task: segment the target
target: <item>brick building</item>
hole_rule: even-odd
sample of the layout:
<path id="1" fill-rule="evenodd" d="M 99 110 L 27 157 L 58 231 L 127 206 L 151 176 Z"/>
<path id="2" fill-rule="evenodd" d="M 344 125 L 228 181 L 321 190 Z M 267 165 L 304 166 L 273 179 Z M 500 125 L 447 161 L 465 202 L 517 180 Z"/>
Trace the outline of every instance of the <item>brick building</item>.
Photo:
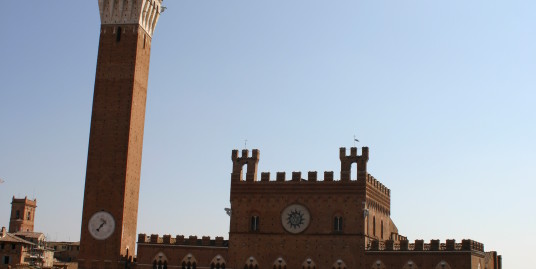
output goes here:
<path id="1" fill-rule="evenodd" d="M 501 269 L 501 258 L 495 251 L 485 252 L 484 245 L 467 238 L 458 243 L 453 239 L 442 242 L 436 239 L 426 243 L 422 240 L 409 241 L 401 235 L 390 217 L 390 190 L 367 172 L 369 149 L 363 146 L 361 156 L 356 148 L 351 148 L 349 153 L 341 147 L 339 156 L 341 163 L 340 177 L 336 179 L 332 171 L 324 172 L 322 181 L 316 172 L 308 172 L 306 177 L 300 172 L 293 172 L 289 179 L 284 172 L 278 172 L 274 180 L 269 173 L 261 173 L 260 181 L 257 177 L 257 167 L 260 155 L 259 150 L 253 150 L 252 155 L 245 149 L 240 156 L 236 150 L 232 153 L 233 167 L 231 178 L 231 212 L 229 239 L 189 236 L 154 235 L 139 234 L 138 239 L 137 268 L 165 268 L 169 267 L 190 268 L 299 268 L 307 269 L 318 268 L 369 268 L 373 269 L 396 268 L 423 268 L 446 269 L 452 268 Z M 355 162 L 357 171 L 350 171 Z"/>
<path id="2" fill-rule="evenodd" d="M 3 226 L 0 235 L 0 259 L 1 257 L 0 269 L 9 268 L 27 268 L 31 267 L 36 268 L 53 268 L 53 251 L 47 248 L 44 235 L 42 233 L 30 232 L 8 233 Z"/>
<path id="3" fill-rule="evenodd" d="M 9 233 L 22 232 L 34 232 L 34 221 L 36 205 L 36 199 L 32 200 L 28 199 L 27 197 L 23 198 L 15 198 L 13 195 L 12 202 L 12 206 L 9 227 Z"/>
<path id="4" fill-rule="evenodd" d="M 194 269 L 198 268 L 293 269 L 347 269 L 383 269 L 387 268 L 434 269 L 501 269 L 500 257 L 494 252 L 485 252 L 483 244 L 467 239 L 461 241 L 447 240 L 444 244 L 435 239 L 426 244 L 421 240 L 410 243 L 398 230 L 390 216 L 390 190 L 367 172 L 369 150 L 365 146 L 359 156 L 357 148 L 340 149 L 341 170 L 338 178 L 332 171 L 324 172 L 322 180 L 315 171 L 303 174 L 295 171 L 287 180 L 286 173 L 278 172 L 273 179 L 269 173 L 262 173 L 259 180 L 257 170 L 260 154 L 258 150 L 238 152 L 234 149 L 232 156 L 230 228 L 228 241 L 221 237 L 212 238 L 204 236 L 138 235 L 137 252 L 135 250 L 142 149 L 151 44 L 156 24 L 162 11 L 162 0 L 98 0 L 101 26 L 90 131 L 78 267 L 82 269 L 144 268 L 162 269 L 173 268 Z M 356 171 L 351 170 L 355 163 Z"/>

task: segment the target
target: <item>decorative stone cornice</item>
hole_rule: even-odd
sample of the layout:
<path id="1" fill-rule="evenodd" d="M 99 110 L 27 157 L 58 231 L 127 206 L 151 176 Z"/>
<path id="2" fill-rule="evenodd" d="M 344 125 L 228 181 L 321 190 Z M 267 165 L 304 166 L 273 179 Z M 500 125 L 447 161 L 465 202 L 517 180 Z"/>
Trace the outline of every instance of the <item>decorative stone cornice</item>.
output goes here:
<path id="1" fill-rule="evenodd" d="M 102 25 L 126 24 L 138 24 L 152 37 L 156 25 L 162 10 L 162 0 L 98 0 L 101 22 Z"/>

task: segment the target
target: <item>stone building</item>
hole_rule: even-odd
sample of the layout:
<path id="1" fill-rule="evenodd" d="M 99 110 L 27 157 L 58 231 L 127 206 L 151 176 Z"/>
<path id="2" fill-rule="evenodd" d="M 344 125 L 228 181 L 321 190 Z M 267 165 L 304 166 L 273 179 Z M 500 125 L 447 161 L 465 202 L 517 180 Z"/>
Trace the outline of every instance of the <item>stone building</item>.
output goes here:
<path id="1" fill-rule="evenodd" d="M 452 268 L 501 269 L 501 257 L 494 251 L 486 252 L 482 244 L 466 238 L 457 243 L 453 238 L 442 242 L 435 240 L 425 243 L 422 239 L 411 242 L 399 232 L 390 216 L 390 190 L 367 172 L 369 149 L 363 146 L 361 156 L 356 148 L 351 148 L 349 154 L 345 148 L 340 149 L 339 156 L 341 163 L 340 175 L 337 180 L 332 171 L 323 172 L 323 180 L 319 179 L 317 172 L 308 172 L 306 177 L 300 172 L 293 172 L 289 179 L 284 172 L 277 172 L 274 180 L 269 173 L 261 173 L 260 181 L 257 177 L 257 167 L 260 155 L 259 150 L 253 150 L 251 157 L 246 149 L 240 155 L 236 149 L 232 154 L 233 168 L 231 176 L 231 211 L 229 239 L 191 236 L 152 235 L 140 234 L 138 238 L 137 268 L 165 268 L 169 267 L 192 268 L 299 268 L 307 269 L 326 268 L 340 269 L 347 268 L 369 268 L 374 269 L 397 268 L 421 268 L 448 269 Z M 351 171 L 352 164 L 356 164 L 356 171 Z"/>

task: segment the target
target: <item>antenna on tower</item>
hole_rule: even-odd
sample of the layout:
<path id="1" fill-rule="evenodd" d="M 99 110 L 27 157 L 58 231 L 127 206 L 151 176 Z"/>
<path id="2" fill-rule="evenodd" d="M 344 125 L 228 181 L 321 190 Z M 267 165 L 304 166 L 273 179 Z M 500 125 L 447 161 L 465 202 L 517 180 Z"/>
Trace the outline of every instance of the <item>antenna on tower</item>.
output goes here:
<path id="1" fill-rule="evenodd" d="M 247 141 L 249 140 L 245 139 L 244 144 L 244 149 L 247 149 Z"/>

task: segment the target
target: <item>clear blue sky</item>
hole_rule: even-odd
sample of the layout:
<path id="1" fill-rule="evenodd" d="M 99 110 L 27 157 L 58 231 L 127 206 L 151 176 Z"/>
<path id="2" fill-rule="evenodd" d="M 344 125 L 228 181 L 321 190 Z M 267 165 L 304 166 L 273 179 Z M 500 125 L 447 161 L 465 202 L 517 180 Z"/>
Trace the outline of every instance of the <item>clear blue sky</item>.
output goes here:
<path id="1" fill-rule="evenodd" d="M 232 148 L 242 148 L 247 138 L 249 148 L 261 149 L 260 171 L 332 171 L 339 172 L 338 147 L 351 147 L 354 133 L 370 150 L 369 171 L 392 190 L 392 216 L 401 233 L 413 239 L 474 239 L 503 254 L 505 268 L 522 268 L 536 240 L 531 228 L 536 227 L 535 199 L 536 125 L 536 1 L 492 1 L 408 1 L 303 0 L 283 1 L 188 1 L 168 0 L 153 39 L 144 144 L 138 227 L 140 233 L 228 236 L 228 218 L 223 208 L 228 207 Z M 78 240 L 100 22 L 97 1 L 34 1 L 4 1 L 0 21 L 3 26 L 0 51 L 0 172 L 0 225 L 8 226 L 12 195 L 38 198 L 36 229 L 48 234 L 50 240 Z"/>

